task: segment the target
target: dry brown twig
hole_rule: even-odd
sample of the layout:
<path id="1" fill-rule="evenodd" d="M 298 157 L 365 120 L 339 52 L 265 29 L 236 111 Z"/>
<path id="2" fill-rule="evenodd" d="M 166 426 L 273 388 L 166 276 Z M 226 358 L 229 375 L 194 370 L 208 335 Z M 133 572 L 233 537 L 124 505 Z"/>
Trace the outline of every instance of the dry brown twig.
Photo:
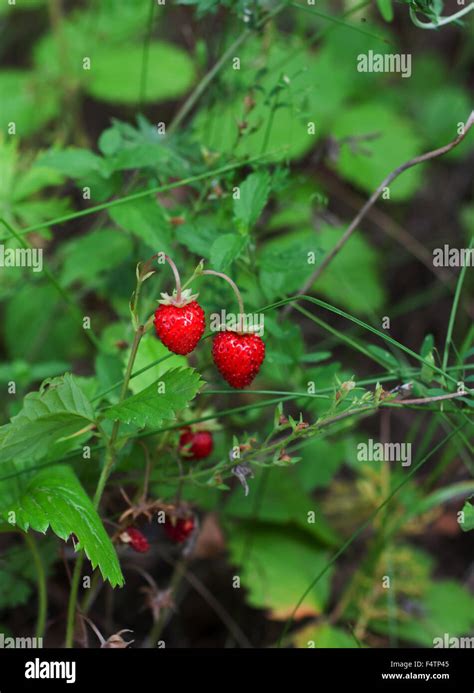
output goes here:
<path id="1" fill-rule="evenodd" d="M 387 175 L 356 215 L 349 225 L 344 233 L 336 244 L 315 270 L 299 291 L 298 295 L 306 294 L 331 262 L 347 242 L 354 231 L 381 195 L 384 189 L 388 187 L 398 176 L 408 169 L 425 162 L 443 155 L 455 148 L 466 136 L 468 132 L 474 124 L 474 111 L 472 111 L 464 125 L 462 132 L 451 142 L 439 148 L 413 158 L 399 166 Z M 290 302 L 282 312 L 282 316 L 287 315 L 295 305 Z"/>

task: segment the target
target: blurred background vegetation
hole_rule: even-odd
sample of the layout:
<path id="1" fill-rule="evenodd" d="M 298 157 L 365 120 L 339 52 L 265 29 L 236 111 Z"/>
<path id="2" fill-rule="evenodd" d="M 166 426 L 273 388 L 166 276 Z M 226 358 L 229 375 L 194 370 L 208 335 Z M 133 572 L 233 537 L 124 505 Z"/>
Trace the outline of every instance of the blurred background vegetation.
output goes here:
<path id="1" fill-rule="evenodd" d="M 1 330 L 0 390 L 15 380 L 17 392 L 1 397 L 3 422 L 21 411 L 23 396 L 47 378 L 71 371 L 91 399 L 122 378 L 131 336 L 128 302 L 135 283 L 135 265 L 161 249 L 170 254 L 187 277 L 202 257 L 209 268 L 230 274 L 241 288 L 249 312 L 296 293 L 315 270 L 303 260 L 315 249 L 318 263 L 335 244 L 353 216 L 389 171 L 412 157 L 452 141 L 472 109 L 474 50 L 471 19 L 430 31 L 415 25 L 404 2 L 297 2 L 190 0 L 161 4 L 145 0 L 17 0 L 14 6 L 3 0 L 0 6 L 0 214 L 4 247 L 19 247 L 12 230 L 43 253 L 53 280 L 27 269 L 0 270 Z M 275 644 L 290 614 L 297 625 L 285 635 L 285 645 L 328 647 L 432 645 L 434 637 L 472 634 L 474 627 L 473 533 L 463 532 L 456 515 L 473 492 L 472 420 L 465 412 L 472 400 L 409 410 L 385 409 L 373 417 L 342 421 L 322 434 L 299 440 L 289 463 L 255 467 L 248 498 L 234 477 L 221 478 L 218 465 L 227 464 L 230 447 L 270 433 L 279 391 L 305 392 L 310 381 L 330 399 L 353 377 L 357 385 L 349 396 L 361 398 L 380 381 L 388 389 L 412 381 L 414 397 L 445 393 L 446 381 L 344 317 L 311 307 L 312 320 L 295 309 L 282 319 L 275 310 L 265 315 L 266 361 L 253 387 L 274 394 L 271 405 L 261 407 L 266 395 L 224 391 L 205 348 L 190 358 L 213 392 L 201 393 L 177 422 L 213 415 L 217 421 L 214 453 L 180 489 L 175 485 L 177 430 L 147 438 L 148 453 L 160 461 L 150 485 L 153 497 L 173 500 L 178 492 L 196 508 L 202 531 L 175 594 L 176 611 L 163 607 L 166 646 L 267 646 Z M 310 292 L 382 331 L 382 317 L 390 317 L 388 335 L 440 368 L 459 270 L 433 267 L 432 250 L 443 246 L 468 247 L 474 230 L 472 191 L 474 141 L 470 135 L 447 156 L 409 170 L 390 186 L 390 199 L 381 199 Z M 91 607 L 90 618 L 107 636 L 121 628 L 133 628 L 136 641 L 146 643 L 152 617 L 142 592 L 144 570 L 164 591 L 180 554 L 154 526 L 143 524 L 154 550 L 145 557 L 122 555 L 127 587 L 119 591 L 104 586 Z M 35 574 L 27 549 L 9 533 L 0 537 L 0 622 L 3 633 L 23 634 L 35 628 Z M 50 600 L 46 645 L 61 643 L 69 582 L 63 565 L 73 557 L 72 547 L 47 536 L 38 539 Z M 468 268 L 457 308 L 449 364 L 452 376 L 473 387 L 473 270 Z M 416 476 L 397 463 L 357 462 L 357 444 L 370 439 L 412 442 L 416 463 L 431 455 Z M 137 490 L 143 475 L 143 447 L 129 442 L 105 500 L 104 516 L 114 519 L 124 508 L 118 485 Z M 357 56 L 369 51 L 412 55 L 412 75 L 357 72 Z M 278 411 L 311 422 L 328 411 L 328 400 L 293 397 Z M 234 303 L 227 287 L 202 282 L 198 287 L 207 314 Z M 91 494 L 98 467 L 68 447 L 69 462 Z M 170 275 L 163 269 L 145 286 L 144 312 L 150 314 L 161 291 L 170 289 Z M 137 393 L 185 359 L 174 357 L 133 379 L 131 391 Z M 139 348 L 137 370 L 166 355 L 166 348 L 149 335 Z M 88 213 L 92 206 L 185 179 L 188 184 Z M 403 488 L 356 537 L 352 535 L 403 480 Z M 416 3 L 426 21 L 441 8 L 435 3 Z M 327 567 L 338 546 L 352 537 L 348 550 Z M 460 10 L 455 2 L 445 4 L 444 15 Z M 232 199 L 235 185 L 241 185 L 242 201 Z M 83 330 L 82 317 L 91 317 L 92 331 Z M 105 396 L 104 403 L 116 403 L 116 390 Z M 241 577 L 241 589 L 233 589 L 233 576 Z M 440 443 L 461 424 L 463 431 Z M 229 164 L 227 173 L 207 175 Z"/>

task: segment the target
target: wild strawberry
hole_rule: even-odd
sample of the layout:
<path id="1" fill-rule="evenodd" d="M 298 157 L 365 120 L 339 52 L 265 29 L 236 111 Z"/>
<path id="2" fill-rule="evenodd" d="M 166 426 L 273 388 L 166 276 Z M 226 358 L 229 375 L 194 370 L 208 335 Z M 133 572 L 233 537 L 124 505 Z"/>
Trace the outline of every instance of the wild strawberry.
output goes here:
<path id="1" fill-rule="evenodd" d="M 193 515 L 183 518 L 177 518 L 173 521 L 167 516 L 164 525 L 164 529 L 168 537 L 173 541 L 177 543 L 183 543 L 191 535 L 195 528 L 195 523 Z"/>
<path id="2" fill-rule="evenodd" d="M 128 527 L 120 536 L 121 540 L 125 543 L 129 544 L 133 550 L 139 553 L 146 553 L 150 550 L 150 546 L 148 541 L 141 531 L 132 527 Z"/>
<path id="3" fill-rule="evenodd" d="M 197 460 L 205 458 L 209 456 L 213 449 L 213 437 L 211 432 L 207 431 L 196 431 L 194 432 L 188 428 L 181 435 L 179 441 L 179 446 L 181 454 L 189 459 Z"/>
<path id="4" fill-rule="evenodd" d="M 241 389 L 249 385 L 258 373 L 265 356 L 265 345 L 261 338 L 253 333 L 241 334 L 230 331 L 219 332 L 214 338 L 212 352 L 214 361 L 221 374 L 232 387 Z"/>
<path id="5" fill-rule="evenodd" d="M 186 355 L 193 351 L 200 339 L 205 329 L 205 313 L 195 299 L 197 295 L 191 295 L 190 289 L 182 292 L 179 301 L 175 292 L 172 297 L 166 294 L 161 294 L 163 298 L 160 302 L 160 306 L 155 312 L 154 323 L 157 335 L 166 347 L 175 354 Z"/>

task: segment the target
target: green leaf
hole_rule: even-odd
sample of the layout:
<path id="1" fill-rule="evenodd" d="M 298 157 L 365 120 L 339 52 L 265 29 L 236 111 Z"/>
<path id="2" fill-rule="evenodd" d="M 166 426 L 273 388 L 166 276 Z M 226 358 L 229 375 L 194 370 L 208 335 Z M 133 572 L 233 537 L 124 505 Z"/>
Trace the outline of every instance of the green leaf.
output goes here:
<path id="1" fill-rule="evenodd" d="M 270 189 L 270 176 L 267 171 L 251 173 L 240 186 L 240 195 L 239 199 L 234 199 L 233 204 L 234 214 L 239 230 L 244 233 L 248 232 L 250 228 L 254 226 L 261 214 L 268 200 Z"/>
<path id="2" fill-rule="evenodd" d="M 460 522 L 461 529 L 466 532 L 474 529 L 474 506 L 471 500 L 474 499 L 474 496 L 470 496 L 472 497 L 466 501 L 463 507 L 462 514 L 462 522 Z"/>
<path id="3" fill-rule="evenodd" d="M 171 254 L 171 229 L 168 221 L 162 208 L 157 201 L 151 197 L 148 197 L 118 205 L 109 210 L 109 215 L 115 223 L 136 236 L 140 238 L 155 252 L 163 252 L 167 254 Z"/>
<path id="4" fill-rule="evenodd" d="M 0 72 L 0 92 L 2 96 L 2 106 L 0 114 L 0 131 L 7 132 L 10 123 L 15 123 L 17 136 L 21 138 L 28 136 L 40 129 L 59 112 L 59 92 L 53 89 L 52 85 L 45 82 L 32 72 L 20 70 L 5 70 Z"/>
<path id="5" fill-rule="evenodd" d="M 425 336 L 422 346 L 420 354 L 426 361 L 435 365 L 434 354 L 433 355 L 434 347 L 434 339 L 433 335 L 429 334 Z M 432 381 L 434 372 L 427 364 L 423 364 L 420 372 L 420 376 L 423 381 L 428 384 Z"/>
<path id="6" fill-rule="evenodd" d="M 89 290 L 96 284 L 99 275 L 111 271 L 130 258 L 132 251 L 132 243 L 130 238 L 125 234 L 119 231 L 110 229 L 101 229 L 67 242 L 62 246 L 61 253 L 65 259 L 61 276 L 61 284 L 66 287 L 79 280 L 86 284 Z"/>
<path id="7" fill-rule="evenodd" d="M 115 549 L 95 509 L 72 469 L 66 466 L 55 466 L 40 472 L 28 480 L 24 487 L 20 492 L 17 502 L 12 506 L 2 507 L 2 514 L 7 520 L 10 513 L 15 512 L 16 526 L 26 531 L 30 528 L 43 533 L 50 527 L 57 536 L 65 541 L 74 533 L 80 544 L 79 548 L 84 550 L 94 569 L 98 566 L 104 579 L 109 581 L 113 587 L 123 585 L 124 581 Z"/>
<path id="8" fill-rule="evenodd" d="M 353 636 L 341 629 L 325 624 L 315 626 L 311 624 L 297 632 L 292 641 L 295 646 L 301 648 L 332 648 L 336 649 L 345 648 L 354 648 L 358 647 L 357 642 Z"/>
<path id="9" fill-rule="evenodd" d="M 380 276 L 380 261 L 379 254 L 360 232 L 355 232 L 331 263 L 330 268 L 321 275 L 314 286 L 314 290 L 321 293 L 331 301 L 352 312 L 370 314 L 381 309 L 385 299 L 385 294 Z M 258 259 L 262 268 L 261 281 L 266 297 L 270 300 L 283 295 L 290 295 L 298 290 L 314 271 L 326 253 L 330 252 L 345 230 L 328 226 L 322 226 L 317 233 L 308 230 L 297 233 L 290 233 L 267 242 L 260 252 Z M 314 260 L 314 264 L 309 264 L 309 258 Z"/>
<path id="10" fill-rule="evenodd" d="M 392 170 L 420 153 L 422 148 L 421 141 L 410 122 L 384 105 L 372 102 L 366 104 L 356 105 L 343 111 L 336 120 L 332 131 L 334 138 L 350 138 L 350 141 L 342 144 L 337 164 L 337 170 L 345 179 L 353 183 L 366 192 L 372 192 Z M 390 185 L 390 200 L 404 200 L 415 192 L 422 180 L 423 169 L 418 166 L 406 171 Z"/>
<path id="11" fill-rule="evenodd" d="M 319 439 L 315 437 L 301 448 L 298 453 L 302 458 L 296 469 L 300 482 L 305 491 L 308 492 L 321 487 L 326 487 L 340 468 L 346 458 L 349 457 L 354 447 L 354 440 L 346 437 L 341 440 L 335 440 Z"/>
<path id="12" fill-rule="evenodd" d="M 215 270 L 220 271 L 228 269 L 232 263 L 238 258 L 247 244 L 247 239 L 237 234 L 225 234 L 216 238 L 211 247 L 210 254 L 210 260 L 211 264 Z"/>
<path id="13" fill-rule="evenodd" d="M 85 342 L 84 332 L 76 316 L 70 311 L 53 286 L 33 284 L 29 282 L 18 288 L 5 307 L 4 316 L 4 339 L 8 354 L 12 357 L 30 360 L 33 353 L 36 360 L 43 361 L 52 359 L 67 360 L 83 355 Z"/>
<path id="14" fill-rule="evenodd" d="M 394 14 L 392 4 L 392 0 L 377 0 L 377 5 L 382 16 L 385 21 L 390 22 L 393 20 Z"/>
<path id="15" fill-rule="evenodd" d="M 62 174 L 71 178 L 80 179 L 84 178 L 94 173 L 99 173 L 103 175 L 107 175 L 108 171 L 104 160 L 89 150 L 74 147 L 70 147 L 65 149 L 52 149 L 44 153 L 38 158 L 37 165 L 58 171 Z"/>
<path id="16" fill-rule="evenodd" d="M 270 618 L 285 619 L 289 617 L 298 601 L 314 578 L 327 564 L 328 554 L 318 548 L 313 539 L 296 530 L 292 530 L 281 526 L 267 525 L 252 522 L 229 526 L 228 543 L 232 561 L 240 567 L 239 574 L 246 589 L 248 601 L 252 607 L 270 609 Z M 324 576 L 310 592 L 295 614 L 295 618 L 318 614 L 322 612 L 329 596 L 331 569 Z"/>
<path id="17" fill-rule="evenodd" d="M 119 420 L 128 424 L 133 424 L 139 427 L 150 426 L 154 428 L 161 426 L 163 422 L 175 419 L 178 411 L 186 407 L 195 396 L 203 384 L 198 373 L 192 367 L 167 371 L 160 380 L 146 388 L 136 395 L 131 396 L 121 403 L 111 407 L 103 413 L 106 417 L 113 420 Z"/>
<path id="18" fill-rule="evenodd" d="M 373 355 L 380 364 L 385 365 L 389 369 L 395 371 L 400 371 L 401 365 L 397 360 L 393 354 L 382 348 L 377 345 L 367 344 L 366 347 L 367 351 Z"/>
<path id="19" fill-rule="evenodd" d="M 298 469 L 301 463 L 298 463 L 294 470 L 276 468 L 269 470 L 265 480 L 261 477 L 251 487 L 253 493 L 261 498 L 258 511 L 258 521 L 276 523 L 289 527 L 292 526 L 301 530 L 318 539 L 322 544 L 337 545 L 338 537 L 329 526 L 319 509 L 302 484 L 298 474 Z M 252 504 L 248 502 L 248 498 L 244 495 L 239 485 L 231 495 L 225 507 L 225 516 L 250 520 L 254 518 L 254 510 Z M 308 513 L 314 513 L 315 522 L 310 522 Z"/>
<path id="20" fill-rule="evenodd" d="M 52 444 L 60 438 L 74 435 L 94 421 L 94 409 L 72 375 L 67 374 L 44 382 L 39 392 L 29 393 L 24 399 L 22 411 L 11 419 L 11 423 L 0 429 L 3 433 L 0 444 L 0 462 L 11 460 L 30 460 L 37 459 L 45 455 Z"/>
<path id="21" fill-rule="evenodd" d="M 134 372 L 139 371 L 158 360 L 162 360 L 162 362 L 155 365 L 139 375 L 130 380 L 130 390 L 136 395 L 146 388 L 154 385 L 159 378 L 165 373 L 173 369 L 180 369 L 188 367 L 186 357 L 174 354 L 167 349 L 160 340 L 156 339 L 155 335 L 147 334 L 141 340 L 134 365 Z M 124 357 L 124 370 L 129 354 L 129 350 Z"/>
<path id="22" fill-rule="evenodd" d="M 25 546 L 16 545 L 3 552 L 0 557 L 0 609 L 10 609 L 20 604 L 25 604 L 36 586 L 36 567 L 29 549 Z M 52 566 L 57 559 L 57 543 L 52 537 L 43 539 L 37 546 L 43 566 L 47 575 L 51 573 Z M 9 531 L 7 525 L 5 531 Z"/>
<path id="23" fill-rule="evenodd" d="M 224 224 L 220 225 L 213 217 L 203 215 L 198 219 L 194 219 L 176 228 L 175 235 L 178 242 L 200 257 L 209 258 L 211 248 L 216 238 L 221 235 L 225 235 Z"/>
<path id="24" fill-rule="evenodd" d="M 105 44 L 96 46 L 91 57 L 92 68 L 85 84 L 86 91 L 95 98 L 114 103 L 135 104 L 139 101 L 143 56 L 143 47 L 137 44 L 114 46 Z M 163 42 L 152 42 L 148 48 L 148 65 L 147 82 L 143 100 L 148 103 L 180 98 L 191 86 L 195 76 L 193 62 L 183 50 L 174 45 Z"/>

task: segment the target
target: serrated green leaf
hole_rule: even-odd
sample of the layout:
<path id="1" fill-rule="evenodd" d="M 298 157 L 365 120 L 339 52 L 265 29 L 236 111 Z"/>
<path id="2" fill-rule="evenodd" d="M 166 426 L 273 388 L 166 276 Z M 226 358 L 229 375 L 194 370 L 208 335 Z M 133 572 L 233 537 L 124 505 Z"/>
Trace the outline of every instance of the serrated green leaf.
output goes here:
<path id="1" fill-rule="evenodd" d="M 52 444 L 59 439 L 75 434 L 94 421 L 94 409 L 72 375 L 67 374 L 50 380 L 48 385 L 39 391 L 30 393 L 24 398 L 22 411 L 11 419 L 11 423 L 1 429 L 3 433 L 0 444 L 0 462 L 11 460 L 33 460 L 44 456 Z"/>
<path id="2" fill-rule="evenodd" d="M 141 428 L 145 426 L 158 427 L 165 421 L 174 420 L 177 412 L 187 406 L 189 402 L 193 399 L 203 384 L 198 373 L 192 368 L 168 370 L 157 382 L 146 388 L 136 395 L 131 396 L 121 403 L 113 406 L 106 410 L 104 414 L 108 419 L 119 420 L 128 424 L 133 424 Z"/>
<path id="3" fill-rule="evenodd" d="M 73 534 L 79 539 L 80 548 L 84 550 L 94 569 L 98 566 L 104 579 L 109 581 L 113 587 L 123 585 L 124 581 L 115 549 L 95 509 L 72 469 L 66 466 L 57 466 L 43 470 L 29 479 L 19 493 L 15 505 L 6 506 L 0 501 L 2 516 L 8 520 L 11 512 L 15 513 L 16 526 L 27 532 L 29 528 L 44 533 L 50 527 L 55 534 L 65 541 Z"/>

